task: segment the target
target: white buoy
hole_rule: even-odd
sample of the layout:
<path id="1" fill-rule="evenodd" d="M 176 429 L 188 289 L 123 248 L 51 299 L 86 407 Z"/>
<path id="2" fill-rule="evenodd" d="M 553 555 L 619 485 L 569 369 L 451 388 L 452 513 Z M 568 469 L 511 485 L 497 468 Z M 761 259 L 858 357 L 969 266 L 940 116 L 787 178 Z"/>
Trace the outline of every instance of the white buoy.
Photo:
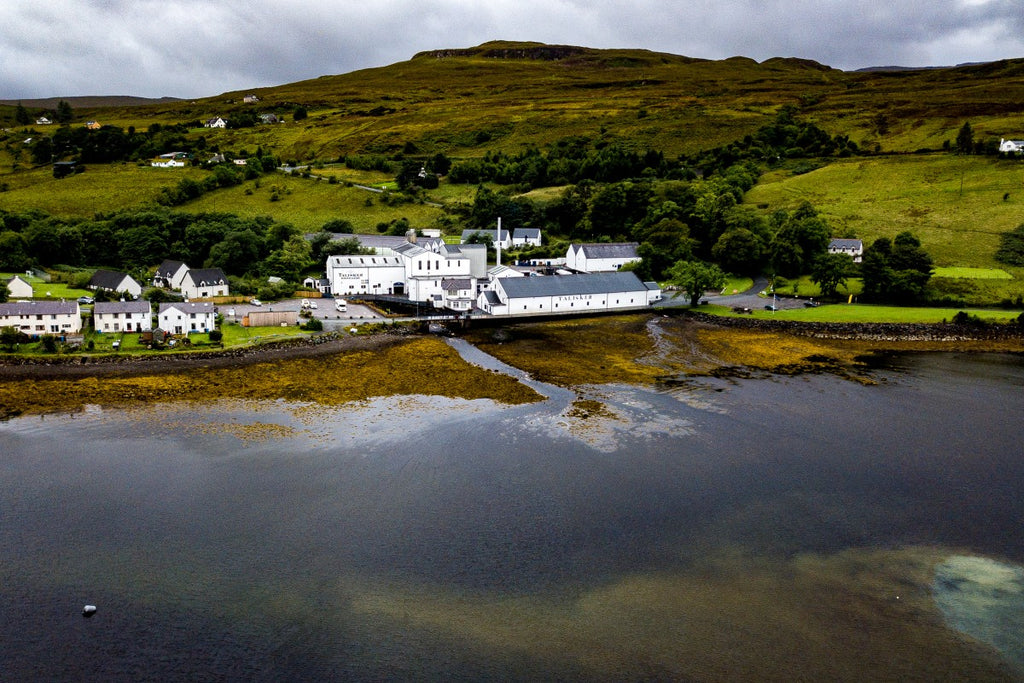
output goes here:
<path id="1" fill-rule="evenodd" d="M 97 611 L 97 607 L 94 605 L 88 605 L 88 604 L 83 607 L 83 613 L 82 611 L 84 617 L 88 618 L 94 615 Z"/>

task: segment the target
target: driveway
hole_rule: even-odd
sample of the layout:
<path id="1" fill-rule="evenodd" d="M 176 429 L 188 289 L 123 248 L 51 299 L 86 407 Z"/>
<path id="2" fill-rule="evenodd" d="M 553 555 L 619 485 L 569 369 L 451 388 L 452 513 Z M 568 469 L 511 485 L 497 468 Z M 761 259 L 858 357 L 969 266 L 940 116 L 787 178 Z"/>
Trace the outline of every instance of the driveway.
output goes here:
<path id="1" fill-rule="evenodd" d="M 759 296 L 759 293 L 767 289 L 769 282 L 767 278 L 761 277 L 755 279 L 752 287 L 746 291 L 735 294 L 724 295 L 708 293 L 701 299 L 713 304 L 734 307 L 749 308 L 753 310 L 763 310 L 764 306 L 772 304 L 772 298 Z M 778 310 L 804 308 L 805 299 L 787 298 L 777 298 L 774 302 Z M 684 293 L 673 299 L 670 294 L 655 306 L 662 307 L 685 306 L 690 302 Z"/>

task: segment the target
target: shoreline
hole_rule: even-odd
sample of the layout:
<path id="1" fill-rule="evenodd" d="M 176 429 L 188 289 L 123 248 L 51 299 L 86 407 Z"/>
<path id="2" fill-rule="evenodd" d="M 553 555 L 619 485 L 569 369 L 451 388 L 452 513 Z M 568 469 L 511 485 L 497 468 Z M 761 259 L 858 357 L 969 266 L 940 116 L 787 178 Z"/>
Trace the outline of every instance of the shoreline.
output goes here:
<path id="1" fill-rule="evenodd" d="M 411 339 L 434 336 L 410 331 L 388 331 L 366 335 L 322 334 L 304 338 L 229 349 L 180 352 L 155 351 L 153 355 L 82 355 L 24 356 L 0 353 L 0 380 L 23 380 L 74 379 L 94 377 L 131 377 L 173 374 L 189 370 L 242 368 L 261 363 L 274 363 L 327 356 L 339 353 L 382 350 Z M 892 351 L 1024 353 L 1024 326 L 1010 324 L 977 326 L 948 323 L 844 323 L 804 322 L 724 317 L 691 311 L 684 311 L 667 317 L 683 323 L 693 323 L 693 331 L 714 331 L 720 335 L 761 333 L 787 335 L 842 345 L 851 343 L 876 352 Z M 473 328 L 464 336 L 472 337 L 484 328 Z M 594 322 L 602 319 L 577 318 L 576 322 Z M 647 317 L 658 320 L 658 313 L 653 310 Z"/>

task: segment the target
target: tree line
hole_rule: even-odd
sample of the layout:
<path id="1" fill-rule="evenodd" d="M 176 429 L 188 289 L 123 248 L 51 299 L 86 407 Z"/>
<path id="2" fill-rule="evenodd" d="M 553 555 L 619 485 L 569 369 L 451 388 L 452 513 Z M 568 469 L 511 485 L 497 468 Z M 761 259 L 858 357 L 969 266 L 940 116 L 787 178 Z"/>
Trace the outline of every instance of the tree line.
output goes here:
<path id="1" fill-rule="evenodd" d="M 335 222 L 326 222 L 324 230 L 309 239 L 295 226 L 266 217 L 244 218 L 228 213 L 180 213 L 164 206 L 100 214 L 91 219 L 61 219 L 38 211 L 16 212 L 0 211 L 0 271 L 21 272 L 30 267 L 106 268 L 128 272 L 145 281 L 156 266 L 165 259 L 183 261 L 194 267 L 220 267 L 229 275 L 233 290 L 252 294 L 272 275 L 281 278 L 293 287 L 307 274 L 319 274 L 328 255 L 340 253 L 359 253 L 358 241 L 334 238 L 340 226 Z"/>

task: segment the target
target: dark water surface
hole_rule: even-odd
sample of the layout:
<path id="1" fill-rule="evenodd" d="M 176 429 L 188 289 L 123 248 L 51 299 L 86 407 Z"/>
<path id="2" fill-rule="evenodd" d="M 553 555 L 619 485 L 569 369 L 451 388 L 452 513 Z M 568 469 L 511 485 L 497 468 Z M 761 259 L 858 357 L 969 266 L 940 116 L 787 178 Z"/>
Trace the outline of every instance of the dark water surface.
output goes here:
<path id="1" fill-rule="evenodd" d="M 1021 448 L 1024 364 L 1017 356 L 915 355 L 899 357 L 873 387 L 824 376 L 700 382 L 668 392 L 613 386 L 592 389 L 611 414 L 580 417 L 565 410 L 572 396 L 553 389 L 546 403 L 520 407 L 406 396 L 331 409 L 278 402 L 164 406 L 16 419 L 0 424 L 0 680 L 325 680 L 659 678 L 742 679 L 747 665 L 729 649 L 757 642 L 767 652 L 805 653 L 809 671 L 853 678 L 849 669 L 831 670 L 827 648 L 816 650 L 807 623 L 849 625 L 890 607 L 867 607 L 882 562 L 870 552 L 926 547 L 991 557 L 1012 567 L 1024 563 L 1024 463 Z M 811 575 L 852 595 L 842 609 L 798 603 L 782 586 L 809 585 Z M 904 628 L 927 661 L 922 629 L 941 634 L 942 625 L 926 614 Z M 902 613 L 883 623 L 888 630 L 868 646 L 887 654 L 879 639 L 901 638 Z M 776 618 L 775 635 L 749 625 Z M 855 555 L 859 578 L 835 578 L 852 564 Z M 91 620 L 80 616 L 86 602 L 100 608 Z M 766 678 L 788 666 L 766 661 Z"/>

